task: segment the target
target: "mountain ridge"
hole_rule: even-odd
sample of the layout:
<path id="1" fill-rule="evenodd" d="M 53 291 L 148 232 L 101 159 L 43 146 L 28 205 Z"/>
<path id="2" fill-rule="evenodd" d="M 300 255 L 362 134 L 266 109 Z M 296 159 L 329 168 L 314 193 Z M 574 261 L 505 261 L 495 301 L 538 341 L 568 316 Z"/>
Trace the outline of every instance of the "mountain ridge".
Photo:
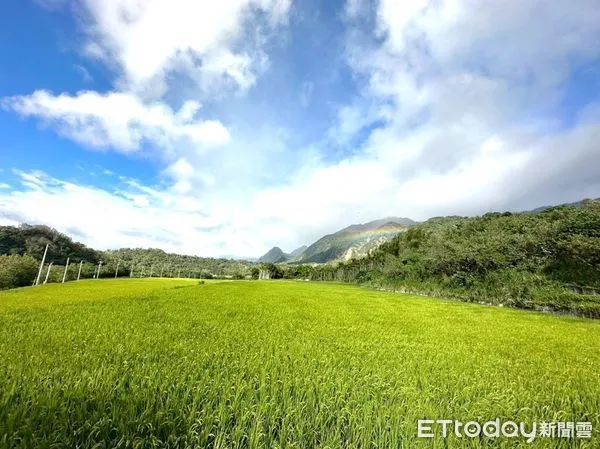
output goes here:
<path id="1" fill-rule="evenodd" d="M 289 254 L 284 253 L 279 247 L 273 247 L 257 261 L 264 263 L 325 263 L 337 260 L 346 260 L 356 257 L 363 257 L 367 255 L 381 244 L 389 240 L 399 233 L 404 231 L 409 227 L 417 223 L 413 220 L 403 217 L 395 217 L 391 216 L 364 223 L 353 224 L 333 233 L 325 235 L 310 245 L 298 248 Z"/>

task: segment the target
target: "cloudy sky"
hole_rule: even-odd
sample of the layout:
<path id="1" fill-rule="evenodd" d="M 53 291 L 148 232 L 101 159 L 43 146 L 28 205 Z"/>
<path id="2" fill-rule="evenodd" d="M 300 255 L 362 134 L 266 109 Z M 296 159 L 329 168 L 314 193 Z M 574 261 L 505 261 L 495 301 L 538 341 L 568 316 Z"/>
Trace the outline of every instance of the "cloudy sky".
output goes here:
<path id="1" fill-rule="evenodd" d="M 276 244 L 288 251 L 342 227 L 391 215 L 422 219 L 438 215 L 484 213 L 491 210 L 518 210 L 600 196 L 600 8 L 597 0 L 376 0 L 216 0 L 21 0 L 0 5 L 0 224 L 45 223 L 95 248 L 152 247 L 195 255 L 257 257 Z"/>

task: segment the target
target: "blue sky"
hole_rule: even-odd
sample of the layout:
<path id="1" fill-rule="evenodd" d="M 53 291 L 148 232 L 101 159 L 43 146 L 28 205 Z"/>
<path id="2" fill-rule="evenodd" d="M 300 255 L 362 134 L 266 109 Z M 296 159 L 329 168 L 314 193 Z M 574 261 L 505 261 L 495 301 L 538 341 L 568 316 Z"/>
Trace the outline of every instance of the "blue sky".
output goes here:
<path id="1" fill-rule="evenodd" d="M 567 4 L 542 1 L 493 0 L 475 7 L 466 0 L 363 1 L 224 0 L 220 2 L 165 0 L 34 0 L 6 3 L 0 9 L 0 224 L 46 223 L 96 248 L 139 246 L 209 256 L 257 257 L 276 244 L 287 251 L 350 224 L 392 215 L 423 219 L 440 214 L 474 214 L 501 209 L 518 210 L 600 195 L 600 11 L 595 0 L 576 0 Z"/>

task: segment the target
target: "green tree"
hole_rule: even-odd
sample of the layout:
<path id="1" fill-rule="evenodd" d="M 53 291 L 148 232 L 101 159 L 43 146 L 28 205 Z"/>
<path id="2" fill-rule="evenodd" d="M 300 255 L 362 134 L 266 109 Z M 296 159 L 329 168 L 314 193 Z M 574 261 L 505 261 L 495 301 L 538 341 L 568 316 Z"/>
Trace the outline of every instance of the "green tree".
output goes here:
<path id="1" fill-rule="evenodd" d="M 10 255 L 4 255 L 0 256 L 0 289 L 5 289 L 32 285 L 32 284 L 36 277 L 38 268 L 38 262 L 30 256 L 22 256 L 14 254 Z"/>

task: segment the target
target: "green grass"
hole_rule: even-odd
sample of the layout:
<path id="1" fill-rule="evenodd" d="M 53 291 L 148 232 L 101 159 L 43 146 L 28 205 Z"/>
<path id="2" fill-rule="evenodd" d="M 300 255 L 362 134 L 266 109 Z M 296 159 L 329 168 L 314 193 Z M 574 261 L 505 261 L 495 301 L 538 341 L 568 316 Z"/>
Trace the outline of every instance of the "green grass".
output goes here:
<path id="1" fill-rule="evenodd" d="M 208 282 L 203 285 L 187 280 L 94 280 L 0 292 L 0 447 L 111 448 L 187 447 L 236 448 L 434 448 L 600 447 L 600 322 L 367 290 L 348 285 L 274 281 Z M 591 421 L 595 427 L 592 440 L 537 440 L 530 445 L 519 439 L 417 439 L 416 422 L 421 418 L 487 421 L 496 417 L 518 421 Z"/>

